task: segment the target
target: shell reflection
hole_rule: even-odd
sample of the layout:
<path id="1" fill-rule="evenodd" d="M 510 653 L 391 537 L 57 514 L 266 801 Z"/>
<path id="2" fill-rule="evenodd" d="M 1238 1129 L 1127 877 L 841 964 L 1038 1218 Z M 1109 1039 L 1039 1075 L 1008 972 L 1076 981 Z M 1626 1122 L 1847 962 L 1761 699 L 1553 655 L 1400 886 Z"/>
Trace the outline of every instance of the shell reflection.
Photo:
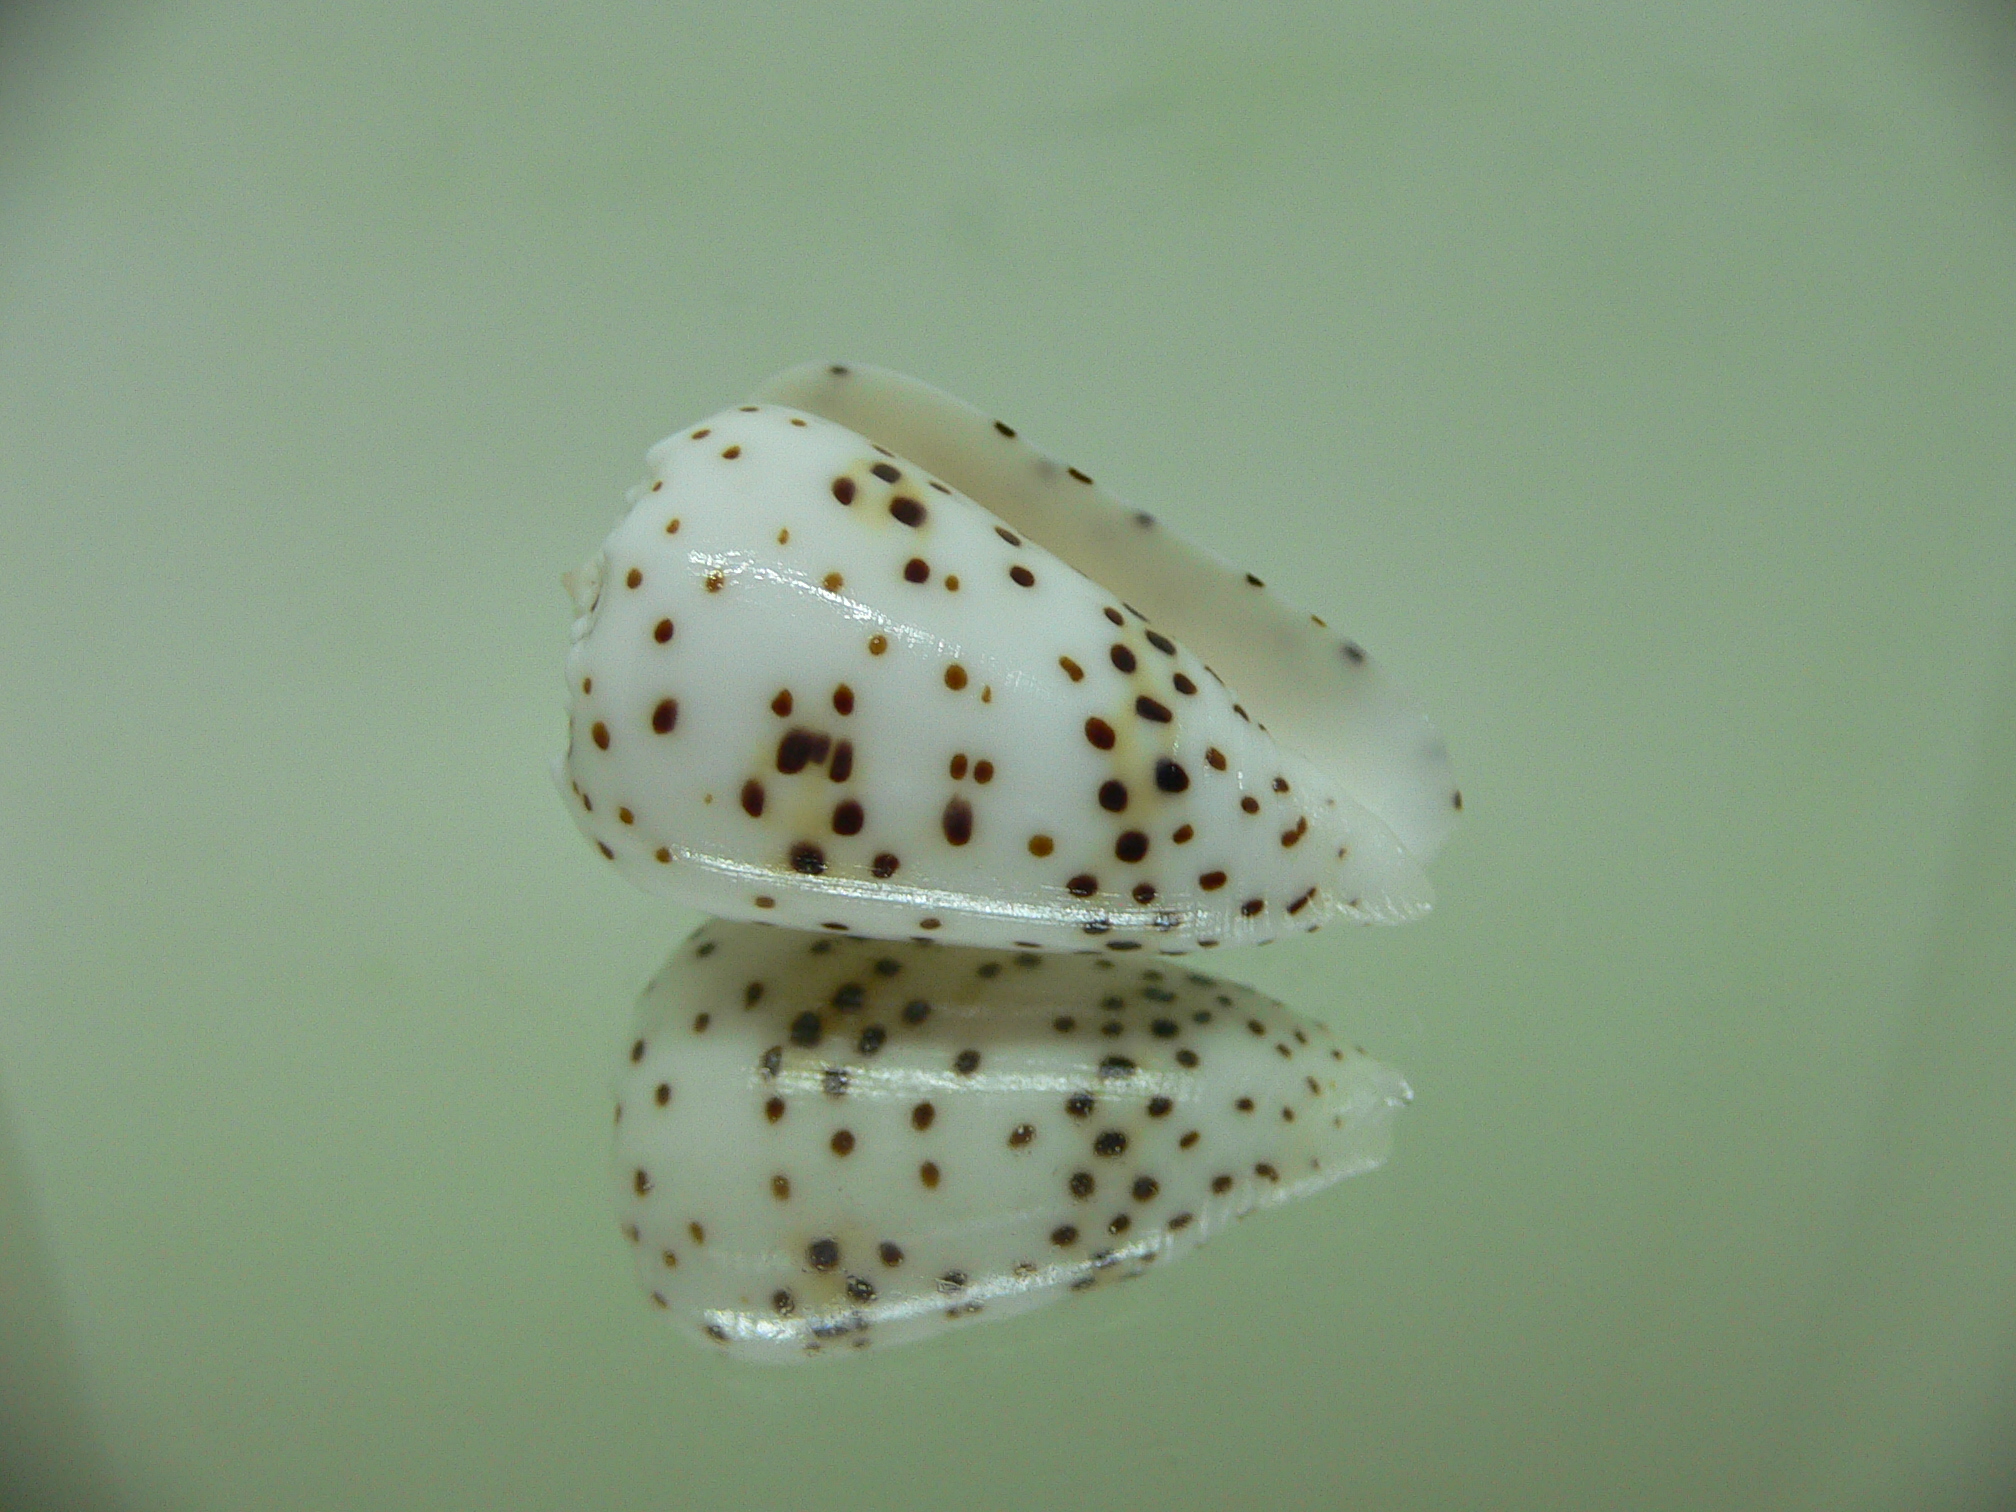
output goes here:
<path id="1" fill-rule="evenodd" d="M 1228 1222 L 1378 1166 L 1388 1152 L 1392 1117 L 1411 1095 L 1400 1076 L 1257 992 L 1167 964 L 809 936 L 753 925 L 709 922 L 682 944 L 641 998 L 636 1032 L 618 1079 L 614 1171 L 619 1211 L 645 1291 L 694 1335 L 749 1360 L 780 1361 L 911 1341 L 1149 1272 L 1192 1250 Z"/>

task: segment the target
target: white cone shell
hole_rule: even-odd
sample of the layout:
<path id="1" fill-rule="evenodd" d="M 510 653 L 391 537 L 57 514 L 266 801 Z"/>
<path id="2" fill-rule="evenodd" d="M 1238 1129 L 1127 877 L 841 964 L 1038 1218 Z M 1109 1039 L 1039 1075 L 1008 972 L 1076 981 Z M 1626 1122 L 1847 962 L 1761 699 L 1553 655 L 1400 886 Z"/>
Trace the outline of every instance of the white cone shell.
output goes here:
<path id="1" fill-rule="evenodd" d="M 819 938 L 711 922 L 680 947 L 645 994 L 618 1082 L 613 1189 L 643 1289 L 684 1333 L 745 1360 L 786 1362 L 921 1339 L 1166 1267 L 1230 1221 L 1380 1165 L 1389 1151 L 1391 1120 L 1410 1095 L 1399 1075 L 1251 990 L 1157 963 Z"/>
<path id="2" fill-rule="evenodd" d="M 1121 594 L 1087 577 L 909 459 L 842 426 L 774 404 L 730 409 L 655 446 L 630 511 L 570 586 L 581 609 L 569 658 L 570 747 L 560 774 L 573 816 L 602 853 L 632 881 L 717 916 L 876 936 L 1039 949 L 1181 949 L 1256 942 L 1333 918 L 1395 923 L 1426 911 L 1432 894 L 1418 864 L 1391 827 L 1330 775 L 1275 740 L 1204 663 Z"/>

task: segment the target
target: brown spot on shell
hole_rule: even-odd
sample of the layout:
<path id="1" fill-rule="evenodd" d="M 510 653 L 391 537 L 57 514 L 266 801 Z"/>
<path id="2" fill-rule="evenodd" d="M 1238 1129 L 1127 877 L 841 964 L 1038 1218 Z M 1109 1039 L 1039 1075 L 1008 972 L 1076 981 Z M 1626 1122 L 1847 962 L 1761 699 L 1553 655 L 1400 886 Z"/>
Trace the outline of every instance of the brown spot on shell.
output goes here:
<path id="1" fill-rule="evenodd" d="M 963 846 L 971 840 L 973 832 L 973 814 L 970 804 L 964 799 L 956 796 L 947 801 L 941 819 L 941 824 L 946 840 L 954 846 Z"/>
<path id="2" fill-rule="evenodd" d="M 781 774 L 792 775 L 804 770 L 806 766 L 823 763 L 831 748 L 830 736 L 795 726 L 780 739 L 775 759 L 776 768 Z"/>

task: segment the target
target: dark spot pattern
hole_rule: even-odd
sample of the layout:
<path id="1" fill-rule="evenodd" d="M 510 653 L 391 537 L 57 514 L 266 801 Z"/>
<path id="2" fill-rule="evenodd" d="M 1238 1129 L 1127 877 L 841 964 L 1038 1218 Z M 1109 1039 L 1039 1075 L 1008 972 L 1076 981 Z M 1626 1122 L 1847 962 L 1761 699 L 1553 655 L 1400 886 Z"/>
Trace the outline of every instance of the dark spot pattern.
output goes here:
<path id="1" fill-rule="evenodd" d="M 964 846 L 972 839 L 974 828 L 973 809 L 965 799 L 956 796 L 947 801 L 941 817 L 942 829 L 947 842 L 954 846 Z"/>

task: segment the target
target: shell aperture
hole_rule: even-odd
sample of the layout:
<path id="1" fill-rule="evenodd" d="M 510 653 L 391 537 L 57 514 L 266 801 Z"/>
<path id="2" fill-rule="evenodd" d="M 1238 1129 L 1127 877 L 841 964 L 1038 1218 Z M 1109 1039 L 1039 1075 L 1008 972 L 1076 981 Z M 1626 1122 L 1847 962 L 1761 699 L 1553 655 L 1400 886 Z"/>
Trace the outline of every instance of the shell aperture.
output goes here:
<path id="1" fill-rule="evenodd" d="M 1258 993 L 1168 964 L 810 936 L 711 921 L 679 947 L 640 1000 L 635 1034 L 618 1077 L 613 1190 L 641 1284 L 682 1329 L 745 1360 L 785 1362 L 920 1339 L 1165 1268 L 1230 1221 L 1380 1165 L 1389 1147 L 1391 1119 L 1411 1095 L 1400 1076 Z"/>
<path id="2" fill-rule="evenodd" d="M 795 369 L 765 386 L 795 401 L 734 407 L 658 444 L 626 516 L 572 585 L 580 612 L 569 657 L 570 743 L 559 774 L 575 822 L 628 880 L 721 917 L 871 936 L 1041 950 L 1180 950 L 1257 942 L 1328 921 L 1401 922 L 1426 912 L 1432 896 L 1419 862 L 1439 845 L 1456 806 L 1439 737 L 1359 652 L 1159 528 L 1143 527 L 1080 474 L 1043 459 L 969 406 L 879 369 Z"/>

